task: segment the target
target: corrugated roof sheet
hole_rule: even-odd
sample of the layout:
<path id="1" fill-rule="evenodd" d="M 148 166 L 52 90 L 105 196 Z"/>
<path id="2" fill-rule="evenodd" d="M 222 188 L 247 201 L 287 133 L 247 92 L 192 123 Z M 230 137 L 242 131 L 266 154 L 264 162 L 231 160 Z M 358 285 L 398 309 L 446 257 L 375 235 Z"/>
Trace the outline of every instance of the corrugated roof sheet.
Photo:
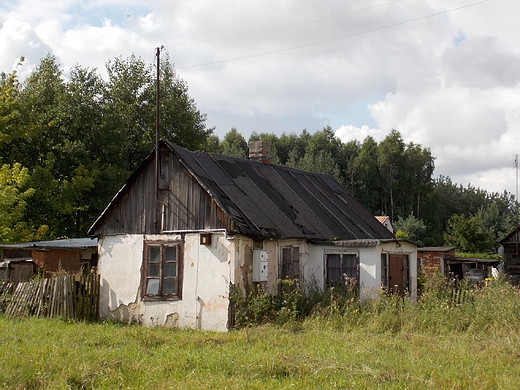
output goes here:
<path id="1" fill-rule="evenodd" d="M 419 251 L 424 252 L 445 252 L 457 249 L 457 247 L 453 246 L 449 246 L 451 247 L 418 247 L 417 249 L 418 253 Z"/>
<path id="2" fill-rule="evenodd" d="M 239 234 L 262 238 L 302 238 L 310 240 L 345 240 L 390 239 L 395 237 L 373 215 L 330 175 L 304 171 L 284 166 L 258 162 L 211 153 L 193 152 L 171 143 L 164 143 L 176 154 L 181 162 L 207 191 L 228 216 L 235 221 Z"/>
<path id="3" fill-rule="evenodd" d="M 64 239 L 48 241 L 42 241 L 30 242 L 14 244 L 6 244 L 0 245 L 0 248 L 8 249 L 33 250 L 48 250 L 52 249 L 73 250 L 80 250 L 96 248 L 97 246 L 97 239 L 85 238 L 74 238 L 72 239 Z"/>

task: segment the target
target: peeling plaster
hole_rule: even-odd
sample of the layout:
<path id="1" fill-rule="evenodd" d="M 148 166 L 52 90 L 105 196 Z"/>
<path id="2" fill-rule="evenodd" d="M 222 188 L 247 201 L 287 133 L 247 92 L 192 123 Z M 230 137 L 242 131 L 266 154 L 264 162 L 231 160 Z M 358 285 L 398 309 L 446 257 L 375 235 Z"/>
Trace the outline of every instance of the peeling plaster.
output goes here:
<path id="1" fill-rule="evenodd" d="M 228 237 L 223 233 L 213 233 L 212 245 L 200 245 L 199 235 L 186 233 L 184 237 L 184 262 L 182 292 L 182 299 L 175 301 L 141 301 L 140 296 L 141 270 L 143 258 L 143 239 L 178 240 L 180 236 L 173 234 L 148 236 L 134 235 L 106 236 L 100 243 L 100 257 L 98 271 L 102 277 L 100 303 L 100 314 L 101 318 L 128 323 L 137 323 L 146 326 L 188 327 L 205 330 L 227 331 L 229 317 L 229 288 L 231 283 L 244 293 L 254 285 L 252 281 L 253 249 L 256 245 L 252 239 L 240 236 Z M 394 243 L 381 244 L 375 247 L 335 247 L 309 244 L 299 241 L 267 240 L 262 242 L 262 249 L 268 251 L 268 280 L 265 286 L 267 291 L 275 292 L 279 273 L 280 247 L 284 245 L 299 245 L 302 263 L 301 271 L 305 282 L 313 282 L 323 287 L 325 276 L 325 253 L 336 250 L 358 253 L 360 258 L 360 285 L 368 291 L 374 291 L 380 287 L 380 277 L 381 251 L 392 253 L 408 253 L 410 257 L 410 271 L 412 292 L 416 287 L 416 247 L 406 243 L 398 245 Z"/>
<path id="2" fill-rule="evenodd" d="M 139 308 L 137 303 L 133 302 L 127 305 L 122 304 L 118 306 L 116 310 L 110 311 L 106 319 L 112 321 L 130 324 L 135 324 L 133 323 L 142 324 L 142 316 L 139 312 Z"/>

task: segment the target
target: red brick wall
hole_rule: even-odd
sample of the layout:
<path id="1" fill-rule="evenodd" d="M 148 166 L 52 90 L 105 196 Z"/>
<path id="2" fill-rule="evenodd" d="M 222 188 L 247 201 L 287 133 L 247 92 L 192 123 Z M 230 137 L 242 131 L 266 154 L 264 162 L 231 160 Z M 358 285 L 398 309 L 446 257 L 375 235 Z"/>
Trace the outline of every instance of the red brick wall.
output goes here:
<path id="1" fill-rule="evenodd" d="M 440 269 L 441 263 L 441 258 L 443 257 L 443 253 L 439 252 L 420 252 L 420 255 L 418 252 L 418 256 L 422 259 L 422 263 L 423 267 L 439 267 Z"/>
<path id="2" fill-rule="evenodd" d="M 451 250 L 442 252 L 436 251 L 418 251 L 417 255 L 422 261 L 423 270 L 441 269 L 441 259 L 448 257 L 455 257 L 455 249 Z"/>

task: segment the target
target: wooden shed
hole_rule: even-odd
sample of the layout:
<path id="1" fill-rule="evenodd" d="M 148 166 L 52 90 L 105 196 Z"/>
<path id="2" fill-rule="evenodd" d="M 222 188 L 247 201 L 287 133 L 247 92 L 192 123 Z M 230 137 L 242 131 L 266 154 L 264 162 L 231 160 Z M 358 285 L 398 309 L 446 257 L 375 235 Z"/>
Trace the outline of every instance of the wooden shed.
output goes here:
<path id="1" fill-rule="evenodd" d="M 427 275 L 433 272 L 439 272 L 444 275 L 446 266 L 445 259 L 448 258 L 455 258 L 455 253 L 456 247 L 418 247 L 417 250 L 417 255 L 420 266 L 422 271 Z"/>
<path id="2" fill-rule="evenodd" d="M 506 274 L 511 283 L 516 285 L 520 285 L 520 227 L 514 228 L 514 230 L 501 240 L 498 242 L 502 245 L 498 252 L 502 252 L 504 273 Z"/>
<path id="3" fill-rule="evenodd" d="M 60 272 L 68 272 L 73 273 L 83 270 L 87 272 L 93 267 L 97 266 L 97 239 L 88 238 L 81 238 L 65 239 L 46 241 L 41 241 L 0 245 L 0 249 L 2 249 L 2 262 L 8 265 L 8 269 L 18 268 L 23 264 L 31 262 L 31 270 L 41 273 L 44 277 L 49 277 Z M 26 266 L 23 275 L 27 275 L 29 271 Z"/>

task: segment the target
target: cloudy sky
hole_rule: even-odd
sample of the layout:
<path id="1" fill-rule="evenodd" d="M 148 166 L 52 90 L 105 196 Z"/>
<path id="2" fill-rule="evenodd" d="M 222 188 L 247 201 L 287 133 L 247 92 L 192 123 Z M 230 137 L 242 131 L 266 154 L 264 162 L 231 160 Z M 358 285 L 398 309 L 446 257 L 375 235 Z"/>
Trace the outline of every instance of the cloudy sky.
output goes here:
<path id="1" fill-rule="evenodd" d="M 329 124 L 343 141 L 362 140 L 369 134 L 380 142 L 393 128 L 399 130 L 405 141 L 429 147 L 436 158 L 436 175 L 450 176 L 456 183 L 473 185 L 492 191 L 516 193 L 514 157 L 520 151 L 520 2 L 507 0 L 219 0 L 0 0 L 0 71 L 11 72 L 21 55 L 27 59 L 20 72 L 23 78 L 48 52 L 56 55 L 65 72 L 73 66 L 94 67 L 103 72 L 105 62 L 118 56 L 127 57 L 134 53 L 153 64 L 156 47 L 164 46 L 180 77 L 186 81 L 200 111 L 207 114 L 207 122 L 221 138 L 234 126 L 247 138 L 252 132 L 299 133 L 306 128 L 311 134 Z"/>

